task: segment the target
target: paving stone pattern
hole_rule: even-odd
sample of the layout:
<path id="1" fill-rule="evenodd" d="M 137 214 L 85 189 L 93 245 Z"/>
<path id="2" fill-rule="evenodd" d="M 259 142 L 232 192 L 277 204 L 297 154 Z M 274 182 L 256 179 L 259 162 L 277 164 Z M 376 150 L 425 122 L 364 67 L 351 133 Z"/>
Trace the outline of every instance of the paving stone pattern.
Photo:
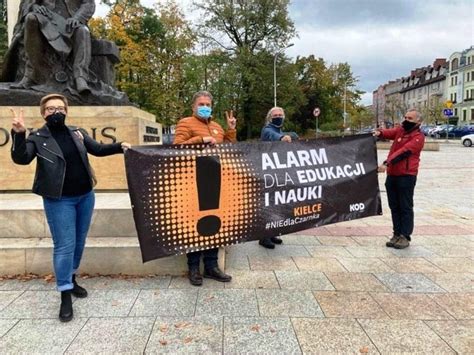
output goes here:
<path id="1" fill-rule="evenodd" d="M 386 199 L 383 175 L 379 179 L 385 215 L 311 229 L 283 237 L 284 244 L 269 251 L 253 242 L 227 248 L 227 270 L 235 279 L 226 285 L 207 279 L 201 288 L 191 286 L 184 277 L 157 277 L 126 279 L 99 277 L 78 280 L 89 290 L 89 298 L 74 300 L 75 319 L 65 324 L 58 322 L 59 295 L 52 284 L 41 280 L 23 282 L 18 280 L 0 281 L 0 354 L 37 353 L 51 354 L 112 353 L 135 353 L 230 354 L 245 353 L 286 354 L 319 353 L 323 354 L 410 353 L 470 354 L 474 352 L 474 173 L 474 150 L 451 144 L 441 146 L 441 152 L 423 152 L 420 172 L 415 193 L 415 231 L 411 247 L 404 250 L 387 249 L 385 243 L 391 235 L 391 221 Z M 383 160 L 388 152 L 379 151 L 379 160 Z"/>

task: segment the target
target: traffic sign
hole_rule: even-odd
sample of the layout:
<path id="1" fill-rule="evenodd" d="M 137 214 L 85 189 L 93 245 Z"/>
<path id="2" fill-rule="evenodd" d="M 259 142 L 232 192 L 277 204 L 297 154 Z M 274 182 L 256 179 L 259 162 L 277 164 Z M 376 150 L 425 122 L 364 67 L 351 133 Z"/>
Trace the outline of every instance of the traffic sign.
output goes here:
<path id="1" fill-rule="evenodd" d="M 316 118 L 317 117 L 319 116 L 321 112 L 319 107 L 317 107 L 313 110 L 313 114 Z"/>
<path id="2" fill-rule="evenodd" d="M 446 117 L 450 117 L 453 116 L 453 110 L 448 108 L 449 109 L 445 109 L 444 108 L 443 113 Z"/>
<path id="3" fill-rule="evenodd" d="M 451 100 L 447 100 L 445 103 L 445 107 L 449 109 L 451 109 L 453 106 L 453 102 Z"/>

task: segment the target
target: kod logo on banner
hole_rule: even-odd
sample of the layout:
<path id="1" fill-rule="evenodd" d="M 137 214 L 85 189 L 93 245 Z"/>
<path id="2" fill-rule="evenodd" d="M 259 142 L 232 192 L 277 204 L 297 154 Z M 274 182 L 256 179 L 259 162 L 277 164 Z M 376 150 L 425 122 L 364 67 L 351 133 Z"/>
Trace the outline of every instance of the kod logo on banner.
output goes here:
<path id="1" fill-rule="evenodd" d="M 353 212 L 364 211 L 365 207 L 365 204 L 363 203 L 354 203 L 356 204 L 351 204 L 349 207 L 350 212 Z"/>

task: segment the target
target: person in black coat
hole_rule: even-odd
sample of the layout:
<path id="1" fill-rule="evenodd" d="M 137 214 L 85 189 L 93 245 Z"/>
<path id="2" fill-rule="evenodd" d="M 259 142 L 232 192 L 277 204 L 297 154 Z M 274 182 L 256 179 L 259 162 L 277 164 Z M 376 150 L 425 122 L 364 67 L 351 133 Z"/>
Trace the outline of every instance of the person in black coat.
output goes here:
<path id="1" fill-rule="evenodd" d="M 53 262 L 57 288 L 61 293 L 61 303 L 59 317 L 62 322 L 70 321 L 73 317 L 73 313 L 71 295 L 81 298 L 87 297 L 87 291 L 76 283 L 75 274 L 79 267 L 91 221 L 95 200 L 94 191 L 95 177 L 88 159 L 88 153 L 97 156 L 105 156 L 121 153 L 130 147 L 129 143 L 100 144 L 88 136 L 84 130 L 65 125 L 68 109 L 67 98 L 59 94 L 51 94 L 41 98 L 40 111 L 46 122 L 39 130 L 33 130 L 27 137 L 22 108 L 18 114 L 11 108 L 13 116 L 11 157 L 16 164 L 28 165 L 33 159 L 37 159 L 35 176 L 33 186 L 33 192 L 43 197 L 43 203 L 54 246 L 53 253 Z"/>

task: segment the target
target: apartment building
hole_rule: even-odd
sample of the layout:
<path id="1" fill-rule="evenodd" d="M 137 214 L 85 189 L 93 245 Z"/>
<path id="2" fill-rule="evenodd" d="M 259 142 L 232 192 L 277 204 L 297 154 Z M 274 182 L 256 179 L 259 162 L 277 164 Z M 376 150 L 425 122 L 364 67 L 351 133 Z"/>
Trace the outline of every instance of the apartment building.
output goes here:
<path id="1" fill-rule="evenodd" d="M 434 107 L 446 101 L 445 90 L 446 73 L 448 68 L 447 62 L 445 58 L 438 58 L 433 63 L 433 65 L 412 70 L 410 76 L 406 77 L 402 79 L 402 88 L 400 91 L 402 98 L 403 105 L 408 109 L 415 108 L 421 111 L 426 111 L 429 107 Z"/>
<path id="2" fill-rule="evenodd" d="M 474 46 L 471 47 L 460 52 L 453 52 L 449 58 L 449 64 L 447 72 L 447 76 L 446 97 L 453 102 L 454 118 L 457 118 L 458 125 L 473 124 L 474 122 Z"/>

